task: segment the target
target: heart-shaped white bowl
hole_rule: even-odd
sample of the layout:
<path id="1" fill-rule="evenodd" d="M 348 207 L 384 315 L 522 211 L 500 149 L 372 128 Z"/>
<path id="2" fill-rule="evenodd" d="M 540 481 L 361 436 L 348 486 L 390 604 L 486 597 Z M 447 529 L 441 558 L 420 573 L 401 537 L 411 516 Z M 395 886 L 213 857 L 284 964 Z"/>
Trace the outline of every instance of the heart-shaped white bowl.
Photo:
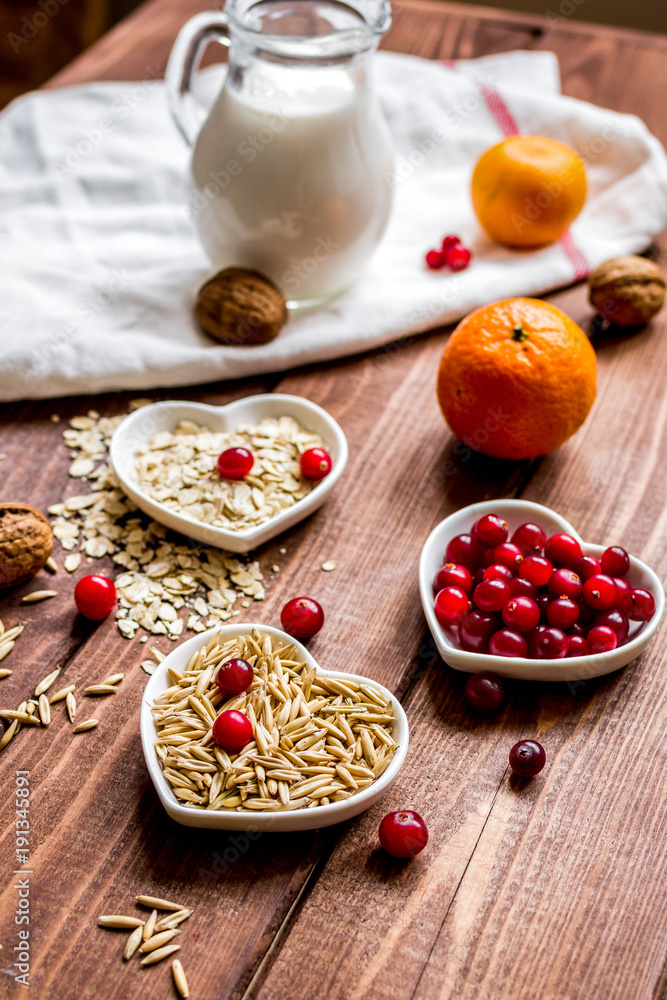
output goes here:
<path id="1" fill-rule="evenodd" d="M 388 689 L 371 679 L 352 674 L 323 670 L 304 646 L 286 633 L 270 626 L 244 623 L 236 623 L 202 633 L 176 647 L 158 667 L 146 686 L 141 707 L 140 726 L 143 751 L 150 775 L 163 806 L 173 820 L 187 826 L 217 829 L 243 830 L 248 829 L 264 832 L 279 832 L 317 829 L 344 821 L 361 813 L 376 803 L 386 792 L 396 777 L 405 759 L 408 750 L 409 734 L 407 718 L 401 705 Z M 367 788 L 342 801 L 295 811 L 275 812 L 200 809 L 184 805 L 177 800 L 164 776 L 154 746 L 157 735 L 151 708 L 155 698 L 170 686 L 167 676 L 168 667 L 183 673 L 192 654 L 218 632 L 226 640 L 251 632 L 255 626 L 274 640 L 295 645 L 300 657 L 321 675 L 368 684 L 392 703 L 395 717 L 393 736 L 398 745 L 391 762 L 382 775 Z"/>
<path id="2" fill-rule="evenodd" d="M 421 600 L 428 624 L 442 659 L 456 670 L 471 673 L 489 671 L 500 676 L 543 681 L 579 681 L 611 673 L 632 661 L 643 651 L 658 627 L 665 609 L 665 594 L 659 578 L 648 566 L 635 557 L 630 557 L 631 566 L 627 578 L 631 586 L 649 589 L 655 597 L 656 609 L 652 618 L 625 644 L 611 651 L 587 656 L 545 660 L 505 657 L 476 653 L 457 648 L 438 622 L 434 610 L 433 580 L 443 561 L 448 542 L 456 535 L 470 532 L 475 521 L 485 514 L 496 513 L 508 523 L 510 535 L 523 522 L 533 522 L 541 525 L 548 535 L 561 532 L 569 533 L 581 543 L 584 553 L 599 557 L 607 546 L 585 543 L 569 522 L 548 507 L 520 499 L 502 499 L 482 502 L 464 507 L 438 524 L 428 538 L 422 549 L 419 572 Z"/>
<path id="3" fill-rule="evenodd" d="M 221 407 L 186 401 L 162 401 L 136 410 L 119 425 L 113 436 L 110 449 L 111 462 L 122 488 L 140 509 L 165 526 L 203 543 L 237 553 L 248 552 L 294 525 L 321 506 L 342 475 L 348 456 L 347 440 L 338 423 L 321 407 L 305 398 L 286 394 L 260 394 L 240 399 Z M 139 448 L 149 444 L 155 434 L 164 431 L 172 431 L 180 420 L 192 420 L 218 432 L 230 431 L 242 425 L 256 425 L 264 417 L 292 416 L 302 427 L 319 435 L 332 459 L 331 471 L 308 495 L 262 524 L 238 531 L 233 531 L 209 525 L 169 509 L 146 495 L 139 486 L 135 466 L 135 457 Z"/>

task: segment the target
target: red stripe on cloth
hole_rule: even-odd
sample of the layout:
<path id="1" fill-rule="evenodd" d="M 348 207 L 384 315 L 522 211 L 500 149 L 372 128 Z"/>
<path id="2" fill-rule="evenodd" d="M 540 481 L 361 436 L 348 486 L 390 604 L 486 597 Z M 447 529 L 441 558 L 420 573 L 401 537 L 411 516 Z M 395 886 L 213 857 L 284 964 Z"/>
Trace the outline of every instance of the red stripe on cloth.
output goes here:
<path id="1" fill-rule="evenodd" d="M 504 100 L 494 87 L 484 84 L 481 88 L 481 93 L 486 103 L 488 108 L 505 137 L 516 135 L 520 133 L 519 126 Z"/>
<path id="2" fill-rule="evenodd" d="M 508 137 L 520 134 L 519 126 L 504 100 L 495 88 L 484 84 L 480 90 L 489 110 L 504 136 Z M 569 229 L 560 239 L 561 246 L 573 268 L 575 280 L 581 280 L 587 277 L 592 269 L 586 257 L 574 240 Z"/>
<path id="3" fill-rule="evenodd" d="M 444 59 L 446 60 L 441 60 L 441 64 L 445 67 L 451 69 L 455 69 L 457 61 L 453 59 Z"/>
<path id="4" fill-rule="evenodd" d="M 581 280 L 585 278 L 590 274 L 592 269 L 590 264 L 584 254 L 575 242 L 569 229 L 560 239 L 559 241 L 567 257 L 574 269 L 576 280 Z"/>

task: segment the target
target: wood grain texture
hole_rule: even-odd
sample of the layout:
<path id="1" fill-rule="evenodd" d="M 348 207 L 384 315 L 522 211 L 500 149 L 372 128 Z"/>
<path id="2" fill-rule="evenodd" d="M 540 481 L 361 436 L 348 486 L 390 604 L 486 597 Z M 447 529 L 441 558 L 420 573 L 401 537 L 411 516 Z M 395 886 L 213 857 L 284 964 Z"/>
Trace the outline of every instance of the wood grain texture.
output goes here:
<path id="1" fill-rule="evenodd" d="M 494 721 L 475 720 L 462 706 L 463 677 L 442 666 L 425 631 L 415 581 L 418 552 L 430 528 L 447 513 L 475 500 L 518 493 L 553 505 L 594 541 L 619 541 L 666 573 L 664 445 L 667 432 L 665 319 L 638 336 L 599 344 L 599 394 L 593 413 L 576 438 L 539 464 L 494 462 L 455 448 L 438 412 L 431 386 L 446 332 L 421 337 L 357 358 L 252 382 L 154 394 L 217 401 L 272 388 L 304 395 L 324 405 L 341 422 L 351 445 L 351 463 L 335 495 L 320 512 L 259 553 L 267 578 L 267 603 L 249 608 L 249 617 L 275 624 L 281 604 L 298 590 L 314 594 L 328 610 L 326 627 L 311 647 L 325 667 L 362 670 L 398 691 L 410 716 L 411 751 L 395 787 L 382 804 L 351 823 L 323 832 L 233 844 L 230 836 L 183 829 L 167 819 L 150 787 L 138 741 L 138 706 L 146 677 L 138 666 L 146 647 L 120 639 L 112 623 L 82 629 L 71 610 L 72 578 L 55 577 L 59 598 L 34 608 L 18 607 L 20 589 L 0 599 L 0 618 L 29 623 L 7 665 L 17 669 L 0 687 L 0 696 L 15 705 L 53 665 L 64 664 L 63 676 L 87 683 L 113 670 L 128 674 L 118 696 L 93 704 L 100 727 L 73 738 L 59 705 L 47 732 L 22 732 L 2 755 L 0 869 L 8 874 L 1 900 L 0 996 L 20 996 L 10 966 L 16 893 L 8 879 L 14 863 L 12 802 L 16 767 L 31 770 L 33 929 L 32 995 L 66 1000 L 99 997 L 161 998 L 172 994 L 167 964 L 149 971 L 122 965 L 124 935 L 96 928 L 101 912 L 131 912 L 137 891 L 176 897 L 197 907 L 180 940 L 193 998 L 377 1000 L 450 1000 L 663 1000 L 667 959 L 664 830 L 667 756 L 662 745 L 664 657 L 659 637 L 642 660 L 617 675 L 576 687 L 509 684 L 506 708 Z M 518 47 L 553 49 L 560 58 L 565 92 L 640 115 L 665 140 L 658 81 L 664 80 L 665 44 L 649 36 L 545 21 L 496 11 L 406 0 L 397 8 L 389 46 L 433 58 L 467 57 Z M 49 413 L 118 412 L 127 396 L 4 406 L 0 434 L 2 499 L 23 499 L 42 507 L 80 488 L 67 480 L 68 459 Z M 140 79 L 159 72 L 179 25 L 202 5 L 154 0 L 53 81 L 55 85 L 90 79 Z M 432 836 L 426 852 L 406 866 L 376 850 L 376 826 L 386 810 L 402 806 L 416 807 L 426 816 Z M 540 737 L 550 758 L 542 777 L 521 786 L 507 777 L 507 751 L 522 734 Z M 590 316 L 582 287 L 552 298 L 584 325 Z M 323 574 L 320 563 L 335 557 L 337 571 Z"/>

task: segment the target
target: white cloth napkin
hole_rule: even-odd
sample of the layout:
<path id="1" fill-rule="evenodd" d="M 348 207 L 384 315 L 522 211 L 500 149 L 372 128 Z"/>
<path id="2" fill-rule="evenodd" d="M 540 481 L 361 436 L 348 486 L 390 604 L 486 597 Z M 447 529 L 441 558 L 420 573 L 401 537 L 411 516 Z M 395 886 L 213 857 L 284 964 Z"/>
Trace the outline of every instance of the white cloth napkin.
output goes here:
<path id="1" fill-rule="evenodd" d="M 161 82 L 101 83 L 25 95 L 0 114 L 0 400 L 119 389 L 142 389 L 255 375 L 360 352 L 458 318 L 477 306 L 506 296 L 538 294 L 572 282 L 612 255 L 642 250 L 667 224 L 667 159 L 660 144 L 637 118 L 619 115 L 560 95 L 557 61 L 550 53 L 517 52 L 448 65 L 385 52 L 377 55 L 376 84 L 396 147 L 395 205 L 385 238 L 357 285 L 325 307 L 293 316 L 274 343 L 257 347 L 220 347 L 197 329 L 192 317 L 193 295 L 211 270 L 185 213 L 189 153 L 169 118 Z M 473 215 L 468 192 L 473 163 L 487 147 L 515 131 L 551 135 L 577 148 L 587 163 L 590 196 L 566 239 L 541 251 L 518 253 L 497 247 L 484 236 Z M 422 256 L 448 232 L 458 233 L 475 254 L 472 266 L 460 274 L 427 271 Z"/>

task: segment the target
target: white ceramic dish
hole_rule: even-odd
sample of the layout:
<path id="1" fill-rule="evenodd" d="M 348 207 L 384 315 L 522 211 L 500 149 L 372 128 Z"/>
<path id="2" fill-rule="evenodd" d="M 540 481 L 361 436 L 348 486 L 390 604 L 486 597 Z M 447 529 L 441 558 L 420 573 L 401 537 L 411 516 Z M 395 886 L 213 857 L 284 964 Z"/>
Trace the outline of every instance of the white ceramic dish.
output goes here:
<path id="1" fill-rule="evenodd" d="M 140 509 L 165 526 L 203 543 L 237 553 L 248 552 L 294 525 L 321 506 L 342 475 L 348 456 L 347 440 L 338 423 L 321 407 L 305 398 L 286 394 L 261 394 L 244 398 L 220 407 L 185 401 L 163 401 L 141 408 L 128 416 L 117 428 L 112 439 L 110 451 L 111 462 L 123 489 Z M 278 417 L 284 415 L 291 416 L 305 428 L 320 435 L 332 459 L 332 470 L 307 496 L 261 525 L 238 531 L 234 531 L 212 526 L 175 512 L 147 496 L 138 485 L 134 461 L 138 448 L 149 443 L 155 434 L 164 431 L 172 431 L 180 420 L 193 420 L 215 431 L 228 431 L 245 424 L 256 424 L 265 417 Z"/>
<path id="2" fill-rule="evenodd" d="M 471 673 L 490 671 L 498 675 L 528 680 L 557 681 L 576 681 L 608 674 L 628 664 L 643 651 L 658 627 L 665 609 L 665 594 L 659 578 L 646 564 L 631 556 L 631 567 L 627 577 L 632 586 L 649 589 L 655 597 L 656 609 L 652 619 L 626 644 L 608 652 L 579 657 L 545 660 L 503 657 L 470 652 L 457 648 L 438 622 L 434 612 L 433 580 L 443 561 L 448 542 L 456 535 L 469 532 L 474 522 L 485 514 L 495 512 L 507 521 L 510 535 L 521 524 L 528 521 L 540 524 L 549 535 L 559 532 L 567 532 L 579 540 L 584 553 L 600 557 L 606 546 L 590 544 L 583 541 L 575 529 L 561 516 L 547 507 L 524 500 L 502 499 L 482 502 L 465 507 L 439 523 L 429 536 L 422 550 L 419 570 L 421 599 L 429 627 L 443 660 L 455 669 Z"/>
<path id="3" fill-rule="evenodd" d="M 263 832 L 279 832 L 317 829 L 338 823 L 357 815 L 376 803 L 386 792 L 396 777 L 406 757 L 409 739 L 408 722 L 402 706 L 386 688 L 371 679 L 356 675 L 321 669 L 307 649 L 283 631 L 269 626 L 237 623 L 201 633 L 174 649 L 158 667 L 146 686 L 141 707 L 140 725 L 143 751 L 151 778 L 164 808 L 173 820 L 187 826 L 217 829 L 243 830 L 249 828 Z M 184 805 L 177 800 L 163 774 L 154 746 L 157 734 L 151 710 L 154 699 L 169 687 L 166 671 L 170 666 L 182 673 L 194 651 L 202 647 L 218 630 L 227 640 L 248 632 L 255 626 L 275 639 L 295 644 L 300 656 L 321 675 L 330 675 L 340 680 L 353 680 L 367 684 L 392 701 L 395 715 L 394 737 L 398 747 L 390 764 L 382 775 L 366 789 L 342 801 L 291 812 L 270 812 L 198 809 Z"/>

